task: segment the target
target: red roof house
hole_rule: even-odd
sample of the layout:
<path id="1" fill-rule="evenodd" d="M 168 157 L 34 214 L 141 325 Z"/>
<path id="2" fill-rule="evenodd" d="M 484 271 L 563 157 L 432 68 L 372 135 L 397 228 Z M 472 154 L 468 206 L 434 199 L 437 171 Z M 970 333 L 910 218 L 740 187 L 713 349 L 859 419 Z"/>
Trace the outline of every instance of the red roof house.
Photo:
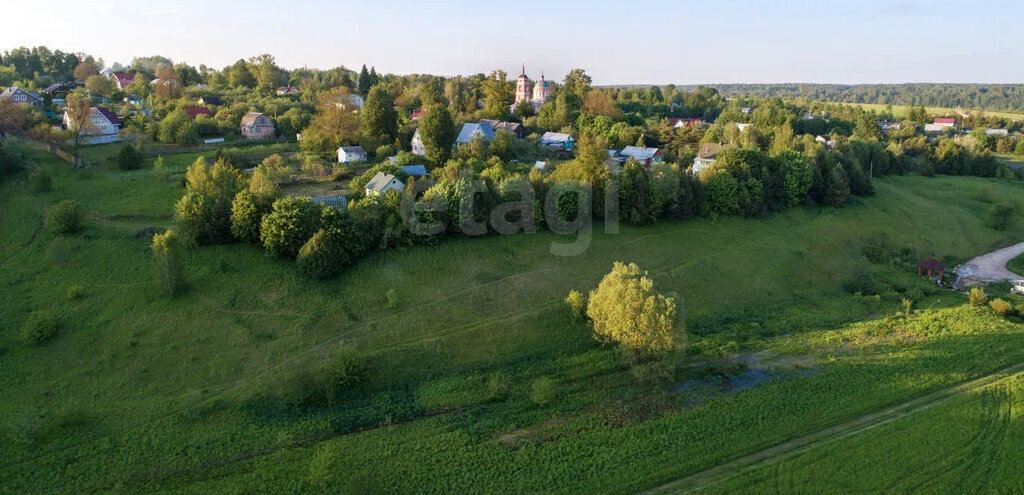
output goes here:
<path id="1" fill-rule="evenodd" d="M 422 117 L 426 114 L 426 111 L 421 109 L 411 114 L 411 120 L 417 120 Z"/>
<path id="2" fill-rule="evenodd" d="M 115 72 L 111 74 L 111 78 L 114 79 L 116 85 L 119 90 L 123 90 L 135 81 L 135 74 L 133 73 Z"/>
<path id="3" fill-rule="evenodd" d="M 93 107 L 108 120 L 112 125 L 118 126 L 122 124 L 122 119 L 106 107 Z"/>
<path id="4" fill-rule="evenodd" d="M 957 124 L 955 118 L 948 117 L 946 118 L 935 118 L 934 120 L 934 124 L 953 125 Z"/>
<path id="5" fill-rule="evenodd" d="M 205 107 L 187 107 L 183 109 L 185 113 L 189 115 L 189 117 L 194 118 L 198 115 L 210 115 L 210 109 Z"/>

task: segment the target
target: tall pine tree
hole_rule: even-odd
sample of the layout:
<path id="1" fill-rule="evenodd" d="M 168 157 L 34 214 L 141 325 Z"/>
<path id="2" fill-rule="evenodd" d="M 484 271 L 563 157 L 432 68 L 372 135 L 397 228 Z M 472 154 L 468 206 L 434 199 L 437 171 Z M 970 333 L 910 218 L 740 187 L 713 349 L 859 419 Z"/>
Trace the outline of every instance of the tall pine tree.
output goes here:
<path id="1" fill-rule="evenodd" d="M 395 106 L 394 98 L 381 84 L 370 88 L 361 113 L 361 133 L 363 137 L 376 145 L 388 143 L 394 140 L 398 134 L 398 116 Z"/>
<path id="2" fill-rule="evenodd" d="M 366 95 L 372 85 L 371 78 L 366 66 L 364 64 L 361 69 L 358 79 L 357 86 L 358 92 L 362 95 Z"/>
<path id="3" fill-rule="evenodd" d="M 435 105 L 428 108 L 425 115 L 420 119 L 419 130 L 421 139 L 424 145 L 426 158 L 438 166 L 443 166 L 450 156 L 452 147 L 457 137 L 453 117 L 446 107 L 439 105 Z"/>

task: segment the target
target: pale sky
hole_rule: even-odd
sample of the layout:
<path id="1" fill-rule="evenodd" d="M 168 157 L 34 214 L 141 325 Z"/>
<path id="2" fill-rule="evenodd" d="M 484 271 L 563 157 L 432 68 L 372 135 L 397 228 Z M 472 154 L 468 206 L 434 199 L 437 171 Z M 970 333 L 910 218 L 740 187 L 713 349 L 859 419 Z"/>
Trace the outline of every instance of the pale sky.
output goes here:
<path id="1" fill-rule="evenodd" d="M 129 63 L 132 57 L 160 54 L 177 61 L 222 68 L 238 59 L 270 52 L 284 68 L 375 65 L 380 73 L 474 74 L 503 68 L 514 77 L 525 59 L 528 74 L 536 79 L 543 70 L 548 79 L 561 80 L 569 69 L 582 66 L 598 84 L 674 84 L 775 82 L 882 83 L 919 82 L 1024 83 L 1024 44 L 1019 39 L 1024 20 L 1024 1 L 869 0 L 857 1 L 652 0 L 458 1 L 451 0 L 269 1 L 221 2 L 201 1 L 44 0 L 23 4 L 34 13 L 6 23 L 0 33 L 0 51 L 22 46 L 45 45 L 53 49 L 87 52 L 111 62 Z"/>

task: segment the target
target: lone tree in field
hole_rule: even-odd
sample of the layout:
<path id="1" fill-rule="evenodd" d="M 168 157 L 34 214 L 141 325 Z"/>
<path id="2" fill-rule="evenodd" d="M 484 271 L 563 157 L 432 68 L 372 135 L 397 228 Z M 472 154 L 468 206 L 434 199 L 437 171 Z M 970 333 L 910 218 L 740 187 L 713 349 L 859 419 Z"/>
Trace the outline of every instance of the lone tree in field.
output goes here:
<path id="1" fill-rule="evenodd" d="M 615 262 L 612 271 L 604 277 L 596 289 L 590 292 L 587 314 L 592 321 L 595 337 L 601 342 L 616 342 L 625 348 L 634 350 L 636 362 L 640 360 L 644 352 L 665 352 L 678 349 L 681 345 L 676 326 L 677 314 L 676 300 L 653 291 L 653 281 L 635 264 Z"/>
<path id="2" fill-rule="evenodd" d="M 79 164 L 79 150 L 82 142 L 90 133 L 94 132 L 94 127 L 92 123 L 92 100 L 90 95 L 83 89 L 76 89 L 66 95 L 65 102 L 65 110 L 68 116 L 67 127 L 70 137 L 74 143 L 74 159 L 76 168 Z"/>
<path id="3" fill-rule="evenodd" d="M 162 290 L 172 297 L 178 293 L 184 285 L 184 279 L 182 263 L 182 242 L 172 229 L 160 234 L 153 235 L 152 249 L 155 273 L 157 281 Z"/>

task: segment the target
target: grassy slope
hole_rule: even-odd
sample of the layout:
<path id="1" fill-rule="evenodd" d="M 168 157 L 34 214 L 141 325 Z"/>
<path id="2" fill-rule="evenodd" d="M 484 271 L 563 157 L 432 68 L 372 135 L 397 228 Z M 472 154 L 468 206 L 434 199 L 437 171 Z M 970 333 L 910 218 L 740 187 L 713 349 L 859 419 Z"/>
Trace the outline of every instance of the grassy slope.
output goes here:
<path id="1" fill-rule="evenodd" d="M 0 468 L 11 490 L 75 491 L 130 487 L 165 488 L 209 481 L 224 490 L 241 481 L 281 485 L 297 469 L 304 470 L 315 448 L 309 442 L 330 434 L 397 420 L 413 422 L 338 439 L 338 447 L 355 466 L 391 458 L 396 451 L 416 452 L 377 474 L 430 468 L 422 457 L 447 452 L 461 460 L 478 459 L 494 476 L 483 480 L 481 472 L 443 470 L 390 477 L 391 488 L 442 490 L 446 483 L 476 482 L 496 489 L 519 469 L 558 459 L 560 449 L 586 453 L 616 439 L 557 433 L 571 438 L 512 453 L 492 440 L 499 435 L 612 404 L 634 402 L 653 393 L 617 370 L 611 351 L 598 349 L 583 329 L 568 326 L 559 301 L 570 288 L 592 288 L 615 260 L 634 261 L 651 271 L 660 290 L 681 294 L 691 333 L 734 332 L 738 323 L 756 323 L 766 335 L 830 326 L 871 316 L 880 310 L 877 304 L 843 294 L 837 286 L 858 268 L 863 238 L 885 233 L 896 246 L 917 245 L 922 251 L 965 258 L 1012 240 L 981 226 L 988 206 L 971 198 L 970 191 L 987 185 L 996 197 L 1019 195 L 1018 184 L 967 178 L 889 178 L 876 181 L 877 196 L 842 210 L 797 209 L 762 220 L 696 220 L 644 228 L 622 227 L 620 235 L 598 233 L 583 256 L 564 258 L 549 255 L 550 242 L 562 239 L 546 234 L 446 241 L 435 247 L 402 249 L 370 257 L 330 283 L 311 283 L 298 278 L 290 264 L 270 260 L 253 247 L 238 245 L 195 250 L 189 260 L 190 293 L 176 300 L 163 299 L 151 288 L 148 243 L 132 235 L 140 225 L 166 225 L 180 186 L 146 170 L 81 178 L 39 152 L 34 158 L 56 171 L 54 192 L 32 197 L 18 178 L 0 187 L 0 283 L 0 417 L 38 416 L 42 427 L 36 444 L 0 443 Z M 340 343 L 358 346 L 372 354 L 375 379 L 339 408 L 300 415 L 261 410 L 250 399 L 295 371 L 322 361 Z M 561 483 L 606 483 L 613 478 L 627 487 L 642 487 L 715 460 L 705 455 L 684 466 L 613 471 L 575 459 L 581 471 Z M 87 233 L 68 239 L 64 248 L 41 226 L 43 209 L 66 197 L 81 201 L 89 213 Z M 61 316 L 61 334 L 43 348 L 28 348 L 16 341 L 19 329 L 31 311 L 49 311 Z M 762 430 L 729 447 L 735 452 L 852 412 L 863 405 L 848 403 L 825 414 Z M 525 398 L 531 378 L 553 375 L 560 383 L 558 404 L 540 411 Z M 498 369 L 507 374 L 512 390 L 508 403 L 481 405 L 484 377 Z M 647 422 L 630 431 L 638 441 L 656 437 L 658 423 Z M 736 400 L 765 400 L 779 391 L 759 386 Z M 521 487 L 552 486 L 552 473 L 537 473 Z M 85 298 L 70 301 L 66 294 L 72 284 L 85 287 Z M 942 307 L 960 300 L 945 294 L 924 304 Z M 689 399 L 677 393 L 665 399 L 673 411 Z M 398 292 L 399 307 L 389 308 L 385 294 L 390 288 Z M 259 466 L 261 481 L 237 477 Z M 698 412 L 676 414 L 681 427 Z M 875 404 L 899 398 L 895 393 L 874 398 Z M 57 250 L 66 252 L 62 266 L 53 261 Z M 41 476 L 59 465 L 62 477 Z M 427 418 L 442 407 L 455 413 Z M 881 310 L 896 305 L 887 297 Z"/>
<path id="2" fill-rule="evenodd" d="M 1024 452 L 1018 440 L 1024 433 L 1024 423 L 1019 419 L 1024 411 L 1024 378 L 1019 375 L 1006 381 L 858 435 L 825 445 L 781 462 L 764 466 L 715 487 L 707 493 L 864 493 L 960 493 L 1011 492 L 1024 484 L 1024 473 L 1019 468 L 1024 462 Z"/>

